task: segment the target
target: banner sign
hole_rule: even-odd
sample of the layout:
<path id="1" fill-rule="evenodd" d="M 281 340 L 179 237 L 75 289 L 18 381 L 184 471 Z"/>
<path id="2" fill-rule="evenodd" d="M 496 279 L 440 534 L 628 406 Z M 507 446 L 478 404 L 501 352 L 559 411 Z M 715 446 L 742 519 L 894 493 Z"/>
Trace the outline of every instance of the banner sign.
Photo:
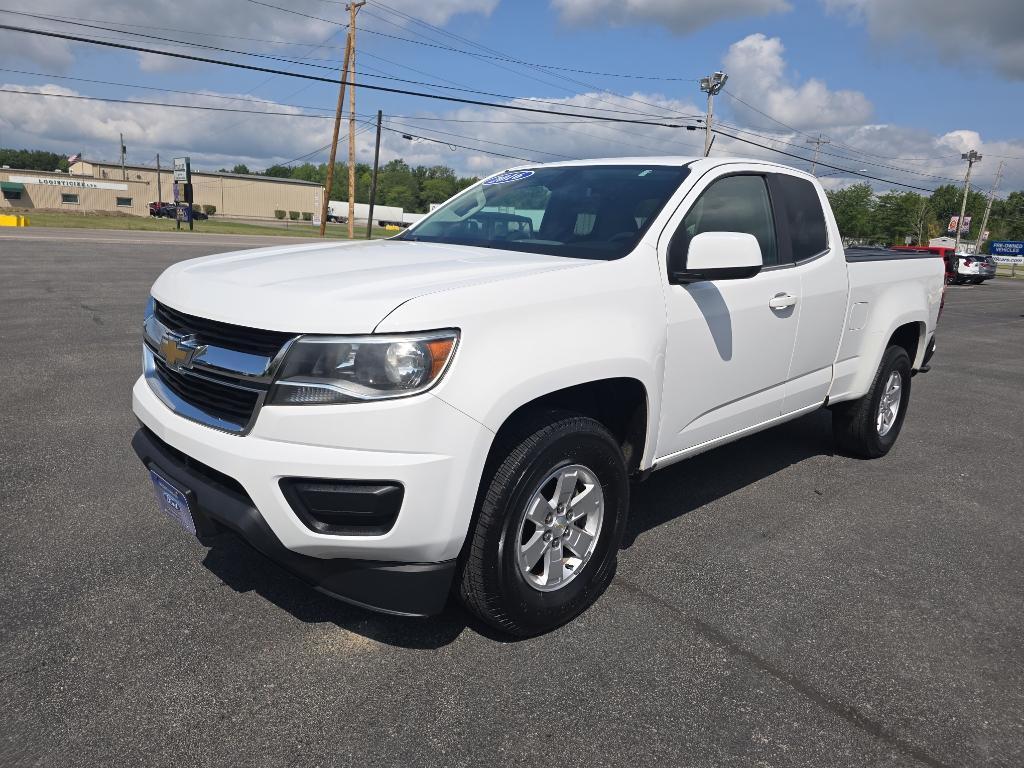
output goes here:
<path id="1" fill-rule="evenodd" d="M 128 191 L 128 184 L 85 180 L 81 180 L 81 177 L 74 178 L 42 177 L 11 175 L 9 181 L 26 184 L 63 187 L 68 188 L 113 190 Z"/>
<path id="2" fill-rule="evenodd" d="M 1016 256 L 992 255 L 991 257 L 997 264 L 1018 265 L 1024 265 L 1024 255 Z"/>
<path id="3" fill-rule="evenodd" d="M 972 219 L 972 216 L 964 216 L 963 222 L 960 228 L 961 234 L 966 234 L 969 232 Z M 952 233 L 956 232 L 959 216 L 952 216 L 950 219 L 947 230 L 948 233 Z"/>
<path id="4" fill-rule="evenodd" d="M 1016 256 L 1024 256 L 1024 242 L 1018 241 L 992 241 L 989 245 L 989 251 L 991 255 Z"/>

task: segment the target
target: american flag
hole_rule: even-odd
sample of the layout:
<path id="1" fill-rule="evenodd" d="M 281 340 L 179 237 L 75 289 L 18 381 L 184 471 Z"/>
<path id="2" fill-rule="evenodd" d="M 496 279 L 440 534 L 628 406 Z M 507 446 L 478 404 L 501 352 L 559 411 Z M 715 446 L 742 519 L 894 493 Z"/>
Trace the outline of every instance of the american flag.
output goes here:
<path id="1" fill-rule="evenodd" d="M 82 157 L 81 153 L 75 153 L 77 154 L 69 155 L 67 159 L 68 163 L 74 163 L 80 161 Z"/>

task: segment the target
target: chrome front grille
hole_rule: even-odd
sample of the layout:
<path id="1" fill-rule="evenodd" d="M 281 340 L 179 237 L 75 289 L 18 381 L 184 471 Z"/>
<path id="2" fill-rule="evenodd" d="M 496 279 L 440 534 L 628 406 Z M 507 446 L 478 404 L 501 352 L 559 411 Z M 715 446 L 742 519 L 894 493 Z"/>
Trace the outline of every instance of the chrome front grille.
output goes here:
<path id="1" fill-rule="evenodd" d="M 227 382 L 178 370 L 168 365 L 157 356 L 154 360 L 157 375 L 162 383 L 177 395 L 197 408 L 219 419 L 240 425 L 248 424 L 256 407 L 260 392 L 248 387 L 243 387 Z"/>
<path id="2" fill-rule="evenodd" d="M 235 434 L 244 434 L 250 430 L 265 399 L 277 367 L 296 334 L 256 329 L 200 318 L 180 312 L 154 301 L 144 324 L 144 375 L 156 395 L 172 410 L 184 417 L 211 427 Z"/>
<path id="3" fill-rule="evenodd" d="M 259 356 L 273 357 L 294 334 L 251 328 L 197 317 L 177 311 L 159 302 L 154 302 L 154 316 L 169 330 L 194 334 L 199 337 L 202 343 Z"/>

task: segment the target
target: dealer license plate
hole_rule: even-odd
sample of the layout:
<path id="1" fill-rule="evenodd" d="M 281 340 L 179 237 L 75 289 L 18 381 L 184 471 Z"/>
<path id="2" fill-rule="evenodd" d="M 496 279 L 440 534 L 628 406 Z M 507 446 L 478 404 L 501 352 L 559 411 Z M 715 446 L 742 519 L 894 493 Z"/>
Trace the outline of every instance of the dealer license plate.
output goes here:
<path id="1" fill-rule="evenodd" d="M 154 486 L 158 503 L 163 512 L 192 534 L 196 536 L 196 528 L 186 495 L 168 482 L 164 477 L 154 470 L 150 470 L 150 476 Z"/>

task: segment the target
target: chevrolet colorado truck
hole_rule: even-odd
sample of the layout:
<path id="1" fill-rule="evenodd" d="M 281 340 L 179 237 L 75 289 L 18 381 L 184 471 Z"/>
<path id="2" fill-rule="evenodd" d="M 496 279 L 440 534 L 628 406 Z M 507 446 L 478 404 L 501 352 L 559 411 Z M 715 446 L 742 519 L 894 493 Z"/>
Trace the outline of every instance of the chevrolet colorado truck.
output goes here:
<path id="1" fill-rule="evenodd" d="M 813 175 L 759 160 L 656 157 L 581 161 L 513 168 L 478 182 L 396 237 L 384 240 L 286 245 L 181 261 L 167 269 L 153 285 L 143 324 L 143 373 L 133 388 L 133 409 L 142 425 L 133 440 L 165 512 L 206 543 L 227 530 L 328 595 L 380 611 L 409 616 L 435 615 L 453 593 L 484 621 L 512 635 L 535 635 L 561 625 L 591 606 L 611 580 L 629 511 L 630 481 L 721 444 L 827 406 L 839 450 L 862 458 L 880 457 L 892 448 L 907 414 L 912 380 L 932 342 L 944 286 L 942 260 L 929 254 L 845 249 L 823 190 Z"/>

